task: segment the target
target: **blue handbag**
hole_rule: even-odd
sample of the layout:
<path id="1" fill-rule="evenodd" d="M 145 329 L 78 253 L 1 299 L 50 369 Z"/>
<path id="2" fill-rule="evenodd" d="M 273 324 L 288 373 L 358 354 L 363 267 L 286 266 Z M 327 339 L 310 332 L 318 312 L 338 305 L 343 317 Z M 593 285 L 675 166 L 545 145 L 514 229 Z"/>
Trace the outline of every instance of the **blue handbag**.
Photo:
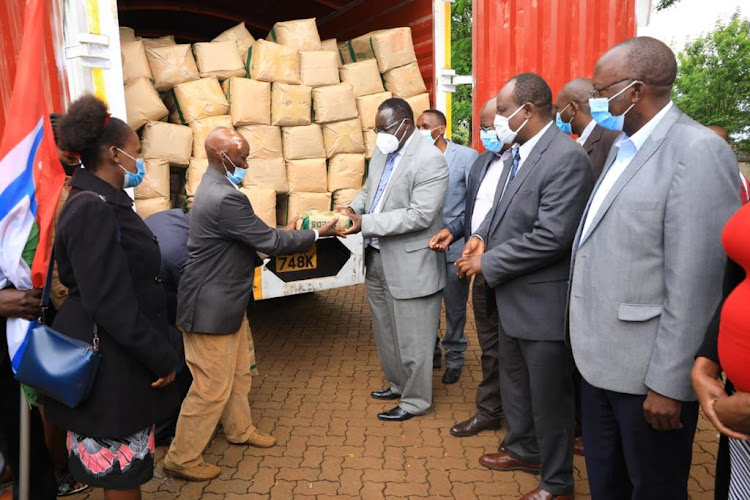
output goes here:
<path id="1" fill-rule="evenodd" d="M 67 336 L 45 325 L 45 312 L 49 307 L 54 255 L 53 251 L 50 261 L 46 283 L 42 298 L 42 317 L 28 333 L 21 359 L 15 377 L 20 382 L 71 408 L 75 408 L 87 398 L 93 386 L 101 358 L 97 325 L 93 329 L 93 345 Z"/>

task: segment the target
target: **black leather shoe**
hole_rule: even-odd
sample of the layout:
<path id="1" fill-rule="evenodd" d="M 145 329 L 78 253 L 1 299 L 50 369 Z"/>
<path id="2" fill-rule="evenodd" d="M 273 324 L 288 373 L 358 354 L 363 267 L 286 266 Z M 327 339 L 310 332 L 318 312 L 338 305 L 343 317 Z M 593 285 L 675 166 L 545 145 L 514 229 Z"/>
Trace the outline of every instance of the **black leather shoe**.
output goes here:
<path id="1" fill-rule="evenodd" d="M 403 421 L 408 420 L 416 416 L 404 410 L 401 407 L 397 406 L 389 410 L 378 414 L 378 419 L 386 421 Z"/>
<path id="2" fill-rule="evenodd" d="M 500 419 L 495 421 L 478 418 L 476 415 L 465 421 L 459 423 L 452 427 L 450 430 L 451 435 L 458 437 L 466 437 L 473 436 L 484 430 L 495 430 L 500 429 L 501 426 Z"/>
<path id="3" fill-rule="evenodd" d="M 461 368 L 447 368 L 442 378 L 442 384 L 452 384 L 457 382 L 460 378 L 461 372 Z"/>
<path id="4" fill-rule="evenodd" d="M 382 400 L 394 400 L 399 399 L 402 395 L 394 393 L 389 387 L 388 389 L 377 391 L 371 391 L 371 397 Z"/>

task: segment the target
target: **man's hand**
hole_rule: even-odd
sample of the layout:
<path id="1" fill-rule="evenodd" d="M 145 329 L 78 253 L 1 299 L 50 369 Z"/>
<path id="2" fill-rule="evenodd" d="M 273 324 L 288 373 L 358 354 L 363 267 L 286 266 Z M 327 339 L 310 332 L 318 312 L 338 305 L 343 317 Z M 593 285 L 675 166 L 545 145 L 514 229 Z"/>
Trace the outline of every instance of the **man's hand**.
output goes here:
<path id="1" fill-rule="evenodd" d="M 338 222 L 339 218 L 334 218 L 333 220 L 318 230 L 319 237 L 337 236 L 341 237 L 345 237 L 345 233 L 338 229 L 336 226 Z"/>
<path id="2" fill-rule="evenodd" d="M 483 240 L 475 236 L 471 236 L 464 246 L 462 254 L 463 257 L 472 256 L 482 255 L 485 250 L 485 245 Z"/>
<path id="3" fill-rule="evenodd" d="M 0 291 L 0 316 L 7 318 L 22 318 L 30 321 L 39 318 L 41 313 L 41 303 L 42 289 L 25 290 L 5 289 Z"/>
<path id="4" fill-rule="evenodd" d="M 150 385 L 154 388 L 159 388 L 164 387 L 168 385 L 173 382 L 176 376 L 176 371 L 173 371 L 166 376 L 158 379 Z"/>
<path id="5" fill-rule="evenodd" d="M 432 250 L 439 253 L 444 253 L 453 241 L 453 236 L 448 228 L 444 228 L 432 236 L 428 243 L 428 247 Z"/>
<path id="6" fill-rule="evenodd" d="M 351 217 L 357 214 L 349 207 L 339 207 L 334 210 L 336 211 Z"/>
<path id="7" fill-rule="evenodd" d="M 647 422 L 657 431 L 667 431 L 680 429 L 683 427 L 680 420 L 682 403 L 681 402 L 662 395 L 651 390 L 649 390 L 643 405 L 644 416 Z"/>
<path id="8" fill-rule="evenodd" d="M 361 232 L 362 226 L 362 216 L 355 214 L 350 210 L 348 214 L 352 221 L 352 226 L 344 232 L 345 235 L 356 234 Z"/>
<path id="9" fill-rule="evenodd" d="M 716 414 L 715 405 L 716 401 L 726 396 L 725 390 L 718 378 L 720 371 L 719 365 L 709 359 L 702 357 L 697 357 L 691 374 L 692 384 L 697 394 L 700 405 L 704 413 L 709 420 L 719 432 L 735 439 L 746 439 L 745 435 L 733 431 L 724 425 Z"/>
<path id="10" fill-rule="evenodd" d="M 728 436 L 746 441 L 750 440 L 750 437 L 742 433 L 750 433 L 750 393 L 737 392 L 730 396 L 723 394 L 719 399 L 714 402 L 714 409 L 718 418 L 725 428 L 733 429 L 728 433 L 720 431 Z"/>
<path id="11" fill-rule="evenodd" d="M 296 225 L 297 221 L 301 218 L 299 216 L 295 216 L 292 220 L 288 222 L 284 229 L 287 231 L 292 231 L 296 230 Z"/>
<path id="12" fill-rule="evenodd" d="M 471 256 L 462 257 L 455 262 L 455 264 L 458 269 L 458 276 L 462 278 L 465 277 L 470 277 L 479 274 L 483 274 L 481 263 L 481 255 L 475 255 Z"/>

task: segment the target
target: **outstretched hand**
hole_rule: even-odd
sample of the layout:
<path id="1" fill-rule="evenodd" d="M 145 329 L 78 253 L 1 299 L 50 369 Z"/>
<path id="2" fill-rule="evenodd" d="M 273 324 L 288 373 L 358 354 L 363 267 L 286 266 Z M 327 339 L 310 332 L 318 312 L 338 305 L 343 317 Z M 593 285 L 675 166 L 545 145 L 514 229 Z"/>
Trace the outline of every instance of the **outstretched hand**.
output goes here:
<path id="1" fill-rule="evenodd" d="M 288 222 L 284 229 L 287 231 L 292 231 L 296 230 L 296 226 L 297 222 L 300 218 L 299 216 L 295 216 L 293 219 Z"/>
<path id="2" fill-rule="evenodd" d="M 352 221 L 352 227 L 351 227 L 343 233 L 347 235 L 352 234 L 356 234 L 361 232 L 362 226 L 362 216 L 355 214 L 352 211 L 351 214 L 348 214 Z"/>
<path id="3" fill-rule="evenodd" d="M 319 237 L 327 237 L 332 236 L 345 237 L 346 233 L 337 228 L 336 226 L 339 220 L 338 218 L 334 218 L 333 220 L 318 230 Z"/>

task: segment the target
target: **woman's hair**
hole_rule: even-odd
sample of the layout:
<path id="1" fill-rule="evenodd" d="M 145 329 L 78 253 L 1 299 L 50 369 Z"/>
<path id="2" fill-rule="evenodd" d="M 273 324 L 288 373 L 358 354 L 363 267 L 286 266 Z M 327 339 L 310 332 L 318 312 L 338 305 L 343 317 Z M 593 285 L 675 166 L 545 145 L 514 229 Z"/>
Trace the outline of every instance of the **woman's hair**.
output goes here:
<path id="1" fill-rule="evenodd" d="M 98 167 L 99 156 L 103 148 L 114 146 L 122 149 L 131 129 L 125 122 L 116 118 L 110 118 L 106 104 L 95 96 L 89 94 L 78 99 L 69 106 L 67 113 L 57 120 L 57 132 L 60 149 L 79 154 L 83 164 L 89 171 L 96 171 Z"/>

